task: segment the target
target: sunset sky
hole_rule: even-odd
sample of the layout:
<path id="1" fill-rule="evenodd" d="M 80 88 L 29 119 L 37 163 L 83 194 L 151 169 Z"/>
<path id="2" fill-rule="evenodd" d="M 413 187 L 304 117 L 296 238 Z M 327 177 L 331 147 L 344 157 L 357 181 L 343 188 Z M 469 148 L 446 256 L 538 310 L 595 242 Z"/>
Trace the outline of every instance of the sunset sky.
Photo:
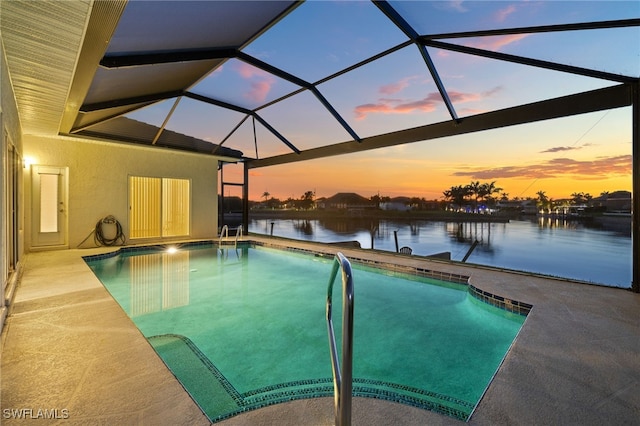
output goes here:
<path id="1" fill-rule="evenodd" d="M 440 200 L 445 189 L 473 181 L 494 182 L 512 197 L 534 197 L 541 190 L 553 198 L 567 198 L 574 192 L 587 192 L 597 197 L 602 191 L 631 190 L 631 107 L 473 134 L 440 139 L 322 159 L 250 170 L 250 200 L 260 200 L 264 192 L 278 198 L 299 198 L 307 191 L 315 191 L 317 197 L 327 197 L 339 192 L 356 192 L 362 195 L 414 196 Z M 247 54 L 312 83 L 408 40 L 370 1 L 313 1 L 303 4 L 242 50 Z M 319 91 L 361 138 L 452 119 L 416 46 L 411 45 L 317 86 Z M 495 110 L 619 84 L 610 81 L 547 70 L 438 49 L 427 49 L 459 117 Z M 634 1 L 396 1 L 389 2 L 420 35 L 476 30 L 640 18 L 640 2 Z M 447 42 L 640 78 L 640 28 L 626 28 L 470 38 L 442 40 Z M 352 139 L 308 90 L 261 109 L 257 113 L 301 150 L 347 141 Z M 189 90 L 249 109 L 258 108 L 295 90 L 299 87 L 237 59 L 231 59 Z M 242 120 L 242 114 L 183 98 L 166 128 L 220 144 Z M 252 120 L 246 120 L 223 144 L 241 150 L 247 157 L 265 158 L 291 151 L 256 121 L 255 141 Z M 158 124 L 174 103 L 174 99 L 128 115 L 137 120 Z M 241 181 L 241 167 L 225 167 L 225 181 Z M 240 190 L 230 187 L 226 195 L 240 195 Z"/>

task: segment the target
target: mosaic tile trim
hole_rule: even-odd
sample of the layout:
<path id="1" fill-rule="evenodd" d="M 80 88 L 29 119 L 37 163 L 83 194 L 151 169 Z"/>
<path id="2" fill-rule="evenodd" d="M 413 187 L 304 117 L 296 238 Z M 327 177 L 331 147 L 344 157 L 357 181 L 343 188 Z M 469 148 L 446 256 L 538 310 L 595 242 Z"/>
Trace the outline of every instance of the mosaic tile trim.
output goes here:
<path id="1" fill-rule="evenodd" d="M 157 338 L 175 338 L 180 340 L 189 348 L 225 389 L 237 404 L 239 408 L 210 419 L 213 423 L 232 417 L 241 413 L 289 401 L 322 397 L 332 397 L 334 391 L 332 378 L 310 379 L 276 384 L 242 393 L 238 392 L 235 388 L 190 339 L 184 336 L 175 334 L 164 334 L 148 337 L 150 341 Z M 441 413 L 462 420 L 466 420 L 473 409 L 474 405 L 466 401 L 433 392 L 402 385 L 369 379 L 353 378 L 353 395 L 359 397 L 366 397 L 400 403 L 418 408 Z M 449 406 L 452 404 L 459 405 L 460 409 Z"/>
<path id="2" fill-rule="evenodd" d="M 474 408 L 474 404 L 464 400 L 434 392 L 421 389 L 409 386 L 394 383 L 384 382 L 368 379 L 354 379 L 354 382 L 370 385 L 378 385 L 383 384 L 384 387 L 392 388 L 411 393 L 426 396 L 443 401 L 450 402 L 470 409 Z"/>
<path id="3" fill-rule="evenodd" d="M 205 355 L 199 349 L 190 339 L 184 336 L 170 333 L 168 334 L 159 335 L 148 337 L 148 340 L 152 340 L 155 338 L 169 337 L 179 339 L 189 348 L 204 365 L 218 381 L 233 399 L 240 406 L 244 404 L 244 399 L 236 389 Z"/>
<path id="4" fill-rule="evenodd" d="M 366 397 L 400 403 L 422 409 L 439 413 L 464 421 L 466 421 L 470 415 L 472 407 L 468 412 L 448 406 L 434 402 L 422 400 L 414 397 L 398 394 L 384 390 L 377 389 L 363 388 L 354 385 L 353 395 L 359 397 Z"/>
<path id="5" fill-rule="evenodd" d="M 418 396 L 392 391 L 393 388 L 403 388 L 403 386 L 380 381 L 354 378 L 352 391 L 354 396 L 371 398 L 400 403 L 421 409 L 432 411 L 466 421 L 475 404 L 449 397 L 440 395 L 443 401 L 450 401 L 462 407 L 456 408 L 449 405 L 432 400 L 427 400 Z M 247 398 L 244 406 L 234 412 L 222 415 L 212 421 L 216 422 L 236 415 L 243 412 L 293 400 L 333 396 L 333 386 L 331 378 L 308 380 L 298 382 L 291 382 L 279 384 L 244 394 Z M 424 396 L 429 395 L 435 398 L 438 394 L 426 391 L 417 390 L 416 394 Z M 366 383 L 373 386 L 365 386 L 358 383 Z M 311 383 L 316 386 L 308 387 Z M 299 387 L 306 384 L 307 387 Z M 411 389 L 407 386 L 405 390 Z"/>

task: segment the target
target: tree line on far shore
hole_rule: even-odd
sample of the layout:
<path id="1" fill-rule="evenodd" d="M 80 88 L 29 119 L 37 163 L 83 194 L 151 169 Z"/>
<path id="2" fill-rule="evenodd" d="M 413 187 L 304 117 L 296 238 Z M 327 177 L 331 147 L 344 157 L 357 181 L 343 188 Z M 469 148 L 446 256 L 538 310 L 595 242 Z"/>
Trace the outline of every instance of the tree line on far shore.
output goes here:
<path id="1" fill-rule="evenodd" d="M 547 196 L 545 191 L 540 190 L 536 193 L 536 197 L 530 197 L 522 198 L 518 197 L 510 198 L 508 193 L 504 192 L 502 188 L 496 186 L 496 181 L 488 182 L 473 181 L 465 185 L 455 185 L 443 191 L 441 200 L 428 200 L 418 197 L 393 197 L 376 194 L 367 199 L 374 206 L 379 208 L 382 204 L 387 203 L 400 199 L 408 206 L 417 209 L 427 208 L 432 209 L 436 208 L 445 209 L 452 207 L 470 206 L 474 211 L 478 211 L 478 206 L 483 205 L 490 208 L 495 207 L 499 203 L 503 205 L 525 202 L 534 202 L 537 208 L 550 210 L 559 206 L 576 205 L 589 205 L 594 198 L 591 194 L 583 192 L 573 192 L 569 198 L 555 200 Z M 298 198 L 289 197 L 285 201 L 271 196 L 266 190 L 262 195 L 262 200 L 249 202 L 252 208 L 282 209 L 297 209 L 306 210 L 316 208 L 318 200 L 314 191 L 307 191 Z M 225 197 L 225 205 L 235 204 L 241 200 L 232 200 L 238 197 Z M 610 192 L 601 192 L 600 197 L 606 197 Z"/>

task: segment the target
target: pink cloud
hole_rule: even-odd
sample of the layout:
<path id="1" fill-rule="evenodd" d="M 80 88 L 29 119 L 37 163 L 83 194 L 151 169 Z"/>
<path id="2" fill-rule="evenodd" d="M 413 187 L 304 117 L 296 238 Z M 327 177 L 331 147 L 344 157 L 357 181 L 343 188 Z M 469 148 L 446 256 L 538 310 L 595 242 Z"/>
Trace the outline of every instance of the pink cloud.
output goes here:
<path id="1" fill-rule="evenodd" d="M 506 46 L 526 38 L 529 34 L 510 34 L 512 35 L 497 36 L 478 38 L 467 44 L 468 46 L 487 50 L 498 51 L 502 48 Z"/>
<path id="2" fill-rule="evenodd" d="M 450 98 L 452 102 L 457 103 L 467 102 L 479 100 L 481 97 L 481 95 L 476 93 L 464 93 L 453 91 L 449 91 L 448 93 Z"/>
<path id="3" fill-rule="evenodd" d="M 271 74 L 240 61 L 235 68 L 239 75 L 244 79 L 251 80 L 251 85 L 250 83 L 251 90 L 244 94 L 244 97 L 254 102 L 264 102 L 270 91 L 272 86 L 276 83 L 276 79 Z"/>
<path id="4" fill-rule="evenodd" d="M 508 5 L 506 8 L 498 10 L 495 15 L 495 20 L 498 22 L 504 22 L 508 16 L 515 12 L 517 10 L 516 9 L 515 5 Z"/>
<path id="5" fill-rule="evenodd" d="M 400 81 L 383 86 L 379 88 L 379 92 L 383 94 L 389 95 L 397 93 L 404 89 L 408 87 L 411 81 L 417 77 L 410 76 L 402 79 Z"/>
<path id="6" fill-rule="evenodd" d="M 368 114 L 373 113 L 392 113 L 392 108 L 388 105 L 383 103 L 373 104 L 365 104 L 357 106 L 354 111 L 356 119 L 361 120 L 367 117 Z"/>
<path id="7" fill-rule="evenodd" d="M 469 10 L 463 6 L 463 0 L 452 0 L 448 2 L 448 8 L 451 9 L 455 10 L 459 12 L 466 12 Z"/>
<path id="8" fill-rule="evenodd" d="M 417 110 L 424 112 L 431 112 L 435 110 L 437 102 L 434 100 L 427 98 L 421 100 L 410 102 L 403 103 L 398 105 L 394 108 L 394 112 L 401 113 L 410 113 Z"/>
<path id="9" fill-rule="evenodd" d="M 245 94 L 246 97 L 252 100 L 259 102 L 264 102 L 270 90 L 274 80 L 268 80 L 264 80 L 251 83 L 251 90 Z"/>
<path id="10" fill-rule="evenodd" d="M 391 114 L 408 114 L 416 111 L 431 112 L 435 110 L 438 102 L 443 102 L 438 93 L 432 93 L 422 100 L 409 101 L 400 99 L 382 98 L 378 100 L 378 103 L 372 103 L 357 106 L 354 110 L 355 116 L 356 119 L 361 120 L 366 118 L 368 114 L 374 113 Z"/>
<path id="11" fill-rule="evenodd" d="M 419 111 L 422 112 L 431 112 L 435 110 L 438 104 L 444 102 L 438 92 L 431 92 L 425 98 L 417 100 L 407 100 L 395 98 L 380 98 L 377 103 L 370 103 L 357 106 L 354 110 L 355 118 L 359 120 L 365 119 L 368 115 L 373 113 L 392 114 L 407 114 Z M 494 89 L 480 94 L 449 91 L 450 99 L 454 102 L 459 103 L 475 101 L 491 95 L 500 89 L 495 87 Z"/>
<path id="12" fill-rule="evenodd" d="M 249 79 L 256 77 L 265 77 L 270 75 L 268 73 L 244 62 L 237 62 L 235 68 L 235 69 L 239 74 L 242 78 Z"/>

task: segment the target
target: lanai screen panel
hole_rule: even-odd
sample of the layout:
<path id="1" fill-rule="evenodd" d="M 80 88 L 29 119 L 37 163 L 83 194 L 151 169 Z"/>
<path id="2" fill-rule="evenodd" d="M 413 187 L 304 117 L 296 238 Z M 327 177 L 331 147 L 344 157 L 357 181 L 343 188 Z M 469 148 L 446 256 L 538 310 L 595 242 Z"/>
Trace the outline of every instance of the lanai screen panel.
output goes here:
<path id="1" fill-rule="evenodd" d="M 157 128 L 156 133 L 145 128 L 145 134 L 128 138 L 151 145 L 161 140 L 180 149 L 222 147 L 243 151 L 246 160 L 293 154 L 292 159 L 304 151 L 321 149 L 353 141 L 364 144 L 370 139 L 393 141 L 392 134 L 441 123 L 459 124 L 460 120 L 521 105 L 636 81 L 640 76 L 640 9 L 634 1 L 517 2 L 487 1 L 447 2 L 434 1 L 340 2 L 128 1 L 97 69 L 76 120 L 75 132 L 108 136 L 107 130 L 125 124 L 129 130 L 113 132 L 115 137 L 135 128 L 123 116 Z M 203 143 L 173 143 L 177 133 Z M 322 152 L 344 152 L 339 148 Z"/>

